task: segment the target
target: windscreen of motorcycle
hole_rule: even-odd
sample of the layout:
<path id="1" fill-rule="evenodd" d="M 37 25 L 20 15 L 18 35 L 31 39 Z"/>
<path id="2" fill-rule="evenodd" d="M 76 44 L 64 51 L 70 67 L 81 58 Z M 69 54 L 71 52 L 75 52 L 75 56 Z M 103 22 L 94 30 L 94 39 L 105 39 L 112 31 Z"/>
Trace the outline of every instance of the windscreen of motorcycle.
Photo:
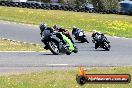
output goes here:
<path id="1" fill-rule="evenodd" d="M 79 32 L 79 36 L 83 36 L 84 35 L 83 32 Z"/>

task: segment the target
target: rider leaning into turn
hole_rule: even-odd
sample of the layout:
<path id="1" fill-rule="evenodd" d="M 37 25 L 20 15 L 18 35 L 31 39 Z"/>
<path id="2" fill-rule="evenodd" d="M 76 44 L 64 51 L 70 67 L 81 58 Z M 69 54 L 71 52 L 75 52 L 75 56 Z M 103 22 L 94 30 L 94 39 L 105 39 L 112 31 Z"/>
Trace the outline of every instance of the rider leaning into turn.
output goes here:
<path id="1" fill-rule="evenodd" d="M 61 27 L 57 25 L 54 25 L 53 27 L 55 31 L 60 32 L 61 32 L 70 39 L 73 44 L 75 43 L 73 41 L 68 30 L 64 29 Z"/>
<path id="2" fill-rule="evenodd" d="M 104 35 L 102 33 L 98 32 L 95 30 L 93 30 L 92 35 L 93 39 L 94 37 L 94 42 L 97 41 L 95 42 L 100 42 L 101 41 L 103 37 L 100 35 Z"/>
<path id="3" fill-rule="evenodd" d="M 76 34 L 80 29 L 75 26 L 73 26 L 72 34 Z"/>
<path id="4" fill-rule="evenodd" d="M 42 38 L 42 35 L 44 35 L 44 31 L 45 29 L 45 34 L 48 35 L 52 33 L 53 33 L 53 29 L 51 27 L 47 27 L 47 24 L 45 23 L 41 23 L 39 27 L 41 32 L 40 34 Z"/>
<path id="5" fill-rule="evenodd" d="M 75 26 L 73 26 L 72 34 L 75 35 L 75 38 L 78 38 L 79 34 L 79 32 L 83 31 Z"/>
<path id="6" fill-rule="evenodd" d="M 46 38 L 42 36 L 45 35 L 45 36 L 48 36 L 51 35 L 54 32 L 53 29 L 51 27 L 47 27 L 47 24 L 46 23 L 42 23 L 39 25 L 40 31 L 42 32 L 40 34 L 42 38 L 41 41 L 44 42 L 45 46 L 44 49 L 48 49 L 48 47 L 47 47 L 47 42 L 45 42 L 46 41 Z M 44 38 L 45 38 L 45 39 Z"/>
<path id="7" fill-rule="evenodd" d="M 95 41 L 99 42 L 103 40 L 103 36 L 104 37 L 107 39 L 104 35 L 103 33 L 98 32 L 95 30 L 93 30 L 92 37 L 93 37 Z M 109 40 L 108 42 L 110 43 Z"/>
<path id="8" fill-rule="evenodd" d="M 45 38 L 45 36 L 49 36 L 52 35 L 54 32 L 53 28 L 57 31 L 55 34 L 56 34 L 56 36 L 62 41 L 63 44 L 66 44 L 66 42 L 63 40 L 63 38 L 60 33 L 57 33 L 57 32 L 61 32 L 64 34 L 70 39 L 74 45 L 74 42 L 72 41 L 71 37 L 70 37 L 69 32 L 64 29 L 58 27 L 58 28 L 53 27 L 53 28 L 50 27 L 47 27 L 47 24 L 43 23 L 41 23 L 39 27 L 41 31 L 41 33 L 40 34 L 42 38 L 42 40 L 41 41 L 44 42 L 45 45 L 44 49 L 48 49 L 48 47 L 47 47 L 47 42 L 46 42 L 46 39 L 48 39 L 48 38 Z M 43 37 L 44 34 L 44 37 Z M 58 29 L 60 29 L 58 30 Z M 57 26 L 56 26 L 57 27 Z"/>

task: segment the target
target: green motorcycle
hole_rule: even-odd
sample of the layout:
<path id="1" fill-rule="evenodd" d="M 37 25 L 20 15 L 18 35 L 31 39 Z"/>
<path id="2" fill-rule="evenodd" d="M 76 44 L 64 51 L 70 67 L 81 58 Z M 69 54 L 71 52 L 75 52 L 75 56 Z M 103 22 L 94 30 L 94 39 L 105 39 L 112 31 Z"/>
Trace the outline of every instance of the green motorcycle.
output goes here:
<path id="1" fill-rule="evenodd" d="M 69 56 L 72 52 L 77 53 L 78 51 L 77 47 L 75 47 L 73 43 L 72 43 L 70 39 L 60 32 L 60 33 L 62 36 L 67 45 L 66 46 L 65 48 L 67 56 L 68 54 Z"/>
<path id="2" fill-rule="evenodd" d="M 70 55 L 72 52 L 77 53 L 78 52 L 78 48 L 74 46 L 74 45 L 69 38 L 64 35 L 63 33 L 59 32 L 63 39 L 66 43 L 67 44 L 63 44 L 61 40 L 56 36 L 56 33 L 54 33 L 51 35 L 47 37 L 46 35 L 43 40 L 45 40 L 42 42 L 46 42 L 46 46 L 48 46 L 48 49 L 55 55 L 65 54 Z"/>

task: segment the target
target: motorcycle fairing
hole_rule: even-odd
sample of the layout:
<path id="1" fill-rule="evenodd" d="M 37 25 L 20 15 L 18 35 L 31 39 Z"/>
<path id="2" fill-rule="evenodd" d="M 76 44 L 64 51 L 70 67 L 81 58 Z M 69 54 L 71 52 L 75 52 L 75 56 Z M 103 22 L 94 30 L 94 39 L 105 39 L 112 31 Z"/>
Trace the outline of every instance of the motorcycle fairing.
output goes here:
<path id="1" fill-rule="evenodd" d="M 72 52 L 74 49 L 74 45 L 71 41 L 70 39 L 60 32 L 60 33 L 62 36 L 65 42 L 66 40 L 67 44 L 68 42 L 69 48 Z"/>

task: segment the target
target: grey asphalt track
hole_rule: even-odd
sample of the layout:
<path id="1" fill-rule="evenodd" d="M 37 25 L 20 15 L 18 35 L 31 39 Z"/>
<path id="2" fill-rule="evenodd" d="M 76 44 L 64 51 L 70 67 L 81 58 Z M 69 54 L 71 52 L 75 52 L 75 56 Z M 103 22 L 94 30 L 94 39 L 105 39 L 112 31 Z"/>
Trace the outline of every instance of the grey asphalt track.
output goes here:
<path id="1" fill-rule="evenodd" d="M 132 39 L 121 38 L 109 37 L 108 38 L 111 43 L 111 47 L 112 46 L 110 51 L 104 51 L 103 49 L 99 49 L 95 50 L 94 48 L 94 44 L 91 42 L 91 38 L 89 33 L 88 38 L 88 39 L 90 42 L 89 44 L 85 43 L 77 43 L 77 40 L 76 43 L 77 47 L 78 45 L 79 51 L 77 54 L 74 54 L 74 53 L 69 56 L 67 55 L 52 55 L 52 53 L 48 52 L 0 52 L 0 68 L 6 68 L 11 67 L 15 68 L 22 67 L 20 68 L 32 67 L 34 68 L 39 67 L 37 68 L 42 67 L 51 66 L 55 64 L 62 64 L 66 66 L 68 65 L 75 66 L 85 65 L 86 66 L 128 66 L 132 65 Z M 43 45 L 40 40 L 41 38 L 39 34 L 40 32 L 38 27 L 31 26 L 27 25 L 17 24 L 0 21 L 0 37 L 5 38 L 26 42 L 30 42 L 34 43 L 41 44 Z"/>

